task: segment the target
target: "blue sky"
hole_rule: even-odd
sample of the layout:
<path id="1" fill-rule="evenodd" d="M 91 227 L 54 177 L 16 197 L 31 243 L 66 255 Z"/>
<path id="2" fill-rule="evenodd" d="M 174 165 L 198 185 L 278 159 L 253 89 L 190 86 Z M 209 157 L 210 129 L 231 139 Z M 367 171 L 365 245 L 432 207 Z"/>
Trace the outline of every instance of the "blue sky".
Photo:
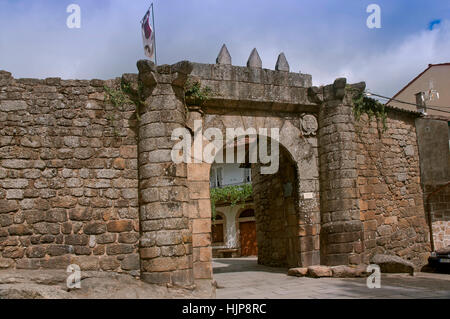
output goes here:
<path id="1" fill-rule="evenodd" d="M 366 81 L 369 89 L 375 92 L 391 96 L 431 63 L 450 62 L 450 0 L 423 1 L 419 0 L 277 0 L 155 0 L 155 12 L 158 60 L 159 64 L 169 64 L 184 60 L 213 64 L 222 44 L 226 43 L 232 56 L 234 65 L 245 65 L 252 48 L 258 49 L 265 68 L 273 69 L 278 55 L 281 51 L 285 52 L 292 71 L 312 74 L 314 85 L 329 84 L 337 77 L 346 76 L 350 82 Z M 0 0 L 0 69 L 12 72 L 15 77 L 34 77 L 43 78 L 53 76 L 65 78 L 113 78 L 125 73 L 136 73 L 136 60 L 144 58 L 139 22 L 151 1 L 131 0 Z M 382 29 L 369 29 L 366 25 L 366 7 L 373 2 L 381 7 Z M 67 14 L 66 9 L 72 2 L 81 6 L 81 29 L 69 29 L 66 25 Z"/>

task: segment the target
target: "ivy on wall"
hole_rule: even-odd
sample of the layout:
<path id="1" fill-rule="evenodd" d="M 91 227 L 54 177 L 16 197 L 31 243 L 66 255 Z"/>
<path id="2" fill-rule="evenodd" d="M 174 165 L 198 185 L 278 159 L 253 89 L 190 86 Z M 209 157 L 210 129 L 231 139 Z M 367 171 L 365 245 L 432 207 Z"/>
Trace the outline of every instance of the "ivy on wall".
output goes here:
<path id="1" fill-rule="evenodd" d="M 126 83 L 122 80 L 120 86 L 115 88 L 104 86 L 105 96 L 105 101 L 111 103 L 115 108 L 119 110 L 123 110 L 124 106 L 128 104 L 134 104 L 136 107 L 136 112 L 135 112 L 137 120 L 140 121 L 140 117 L 139 113 L 140 107 L 144 105 L 144 101 L 141 97 L 142 95 L 143 87 L 140 83 L 138 89 L 137 94 L 133 91 L 130 84 Z M 116 118 L 115 114 L 109 114 L 108 119 L 114 128 L 114 134 L 117 135 Z"/>
<path id="2" fill-rule="evenodd" d="M 365 94 L 361 92 L 353 97 L 353 112 L 356 120 L 359 121 L 362 114 L 368 114 L 369 121 L 374 117 L 382 122 L 383 128 L 383 132 L 385 132 L 387 128 L 387 112 L 385 109 L 385 105 L 376 100 L 365 95 Z"/>
<path id="3" fill-rule="evenodd" d="M 219 202 L 229 202 L 232 208 L 233 207 L 239 204 L 244 205 L 247 199 L 249 199 L 252 195 L 253 188 L 251 184 L 246 184 L 242 185 L 227 186 L 223 188 L 212 188 L 210 191 L 210 195 L 212 215 L 213 219 L 215 219 L 216 213 L 216 204 Z"/>
<path id="4" fill-rule="evenodd" d="M 202 87 L 201 83 L 198 81 L 193 82 L 193 83 L 189 80 L 187 80 L 185 86 L 185 95 L 186 99 L 194 104 L 201 106 L 204 102 L 208 100 L 212 91 L 212 89 L 208 86 Z"/>

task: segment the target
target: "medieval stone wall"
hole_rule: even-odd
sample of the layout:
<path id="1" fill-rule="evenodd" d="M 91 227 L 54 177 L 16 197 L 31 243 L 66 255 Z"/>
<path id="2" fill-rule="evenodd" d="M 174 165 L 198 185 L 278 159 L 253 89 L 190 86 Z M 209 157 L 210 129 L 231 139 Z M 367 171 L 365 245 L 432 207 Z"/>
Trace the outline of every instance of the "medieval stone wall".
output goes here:
<path id="1" fill-rule="evenodd" d="M 137 245 L 139 238 L 138 199 L 138 184 L 135 106 L 131 104 L 116 108 L 110 103 L 105 102 L 104 86 L 117 86 L 120 80 L 102 81 L 98 80 L 84 81 L 62 80 L 56 77 L 43 80 L 27 79 L 14 79 L 10 73 L 2 71 L 0 75 L 0 268 L 34 269 L 43 268 L 65 268 L 70 264 L 77 264 L 84 270 L 124 271 L 139 274 L 139 259 Z"/>
<path id="2" fill-rule="evenodd" d="M 364 225 L 364 240 L 366 263 L 376 253 L 394 254 L 411 261 L 418 267 L 426 264 L 430 249 L 429 240 L 429 232 L 424 209 L 423 196 L 420 180 L 419 156 L 415 123 L 415 116 L 406 112 L 400 112 L 389 110 L 385 132 L 382 131 L 383 125 L 374 118 L 369 121 L 367 115 L 363 115 L 360 120 L 356 122 L 356 141 L 358 145 L 357 155 L 359 204 L 361 217 Z"/>
<path id="3" fill-rule="evenodd" d="M 252 165 L 252 174 L 253 196 L 255 208 L 255 213 L 257 229 L 258 261 L 261 264 L 276 267 L 296 267 L 300 265 L 300 260 L 298 257 L 300 253 L 299 225 L 298 178 L 297 168 L 290 158 L 286 151 L 280 149 L 280 168 L 277 173 L 270 175 L 262 175 L 260 172 L 260 164 Z"/>
<path id="4" fill-rule="evenodd" d="M 424 186 L 424 198 L 429 197 L 429 202 L 425 205 L 431 215 L 433 239 L 435 251 L 450 246 L 450 184 L 436 186 L 428 185 Z"/>

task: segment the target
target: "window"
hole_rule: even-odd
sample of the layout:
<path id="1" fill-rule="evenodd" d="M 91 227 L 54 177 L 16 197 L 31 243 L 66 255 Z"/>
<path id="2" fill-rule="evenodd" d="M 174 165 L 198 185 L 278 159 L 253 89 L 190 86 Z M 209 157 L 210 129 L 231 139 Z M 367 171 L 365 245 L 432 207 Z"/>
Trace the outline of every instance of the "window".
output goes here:
<path id="1" fill-rule="evenodd" d="M 223 185 L 223 179 L 222 174 L 223 168 L 221 167 L 211 168 L 210 182 L 210 186 L 211 188 L 222 187 Z"/>

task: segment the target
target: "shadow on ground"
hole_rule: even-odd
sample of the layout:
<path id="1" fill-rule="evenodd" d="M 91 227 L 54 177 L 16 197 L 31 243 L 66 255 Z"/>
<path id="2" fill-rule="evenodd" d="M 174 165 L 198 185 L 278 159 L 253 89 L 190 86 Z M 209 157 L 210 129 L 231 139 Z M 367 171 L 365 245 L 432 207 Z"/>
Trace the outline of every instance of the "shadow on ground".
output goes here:
<path id="1" fill-rule="evenodd" d="M 257 257 L 248 257 L 246 258 L 226 258 L 214 259 L 213 264 L 213 273 L 216 274 L 224 273 L 243 272 L 259 272 L 280 273 L 287 274 L 288 268 L 270 267 L 259 265 L 257 261 Z"/>

